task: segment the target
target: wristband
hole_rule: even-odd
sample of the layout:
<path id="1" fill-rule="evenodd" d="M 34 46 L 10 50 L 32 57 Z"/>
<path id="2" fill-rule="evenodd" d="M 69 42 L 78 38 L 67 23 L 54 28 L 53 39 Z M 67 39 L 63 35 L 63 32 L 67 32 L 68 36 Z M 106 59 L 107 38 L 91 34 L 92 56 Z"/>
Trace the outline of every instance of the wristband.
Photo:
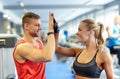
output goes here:
<path id="1" fill-rule="evenodd" d="M 48 32 L 47 35 L 54 34 L 54 32 Z"/>
<path id="2" fill-rule="evenodd" d="M 57 33 L 58 33 L 60 29 L 59 28 L 58 26 L 54 26 L 54 32 Z"/>
<path id="3" fill-rule="evenodd" d="M 54 32 L 56 33 L 60 32 L 58 31 L 60 30 L 56 21 L 54 17 L 53 21 L 54 25 Z"/>

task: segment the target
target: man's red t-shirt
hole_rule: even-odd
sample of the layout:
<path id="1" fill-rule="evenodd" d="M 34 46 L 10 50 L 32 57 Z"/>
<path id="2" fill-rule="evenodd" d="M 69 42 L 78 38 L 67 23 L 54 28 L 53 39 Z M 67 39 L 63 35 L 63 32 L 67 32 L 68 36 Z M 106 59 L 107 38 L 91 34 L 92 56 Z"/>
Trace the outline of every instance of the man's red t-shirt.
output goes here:
<path id="1" fill-rule="evenodd" d="M 15 58 L 14 56 L 14 52 L 13 51 L 13 56 L 16 67 L 17 72 L 18 76 L 18 79 L 46 79 L 45 73 L 45 69 L 46 65 L 45 62 L 34 62 L 27 60 L 23 63 L 19 63 Z M 15 46 L 14 51 L 15 51 L 17 45 L 22 44 L 20 43 L 24 43 L 26 42 L 22 39 L 18 41 Z M 39 47 L 41 47 L 38 49 L 43 49 L 43 45 L 41 41 L 39 40 L 35 40 L 39 43 Z"/>

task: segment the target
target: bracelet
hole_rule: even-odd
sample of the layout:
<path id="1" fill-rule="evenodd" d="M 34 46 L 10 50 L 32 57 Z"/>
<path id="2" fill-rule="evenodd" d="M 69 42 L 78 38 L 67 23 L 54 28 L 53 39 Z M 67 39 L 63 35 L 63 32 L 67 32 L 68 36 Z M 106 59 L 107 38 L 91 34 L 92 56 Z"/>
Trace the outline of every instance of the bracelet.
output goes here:
<path id="1" fill-rule="evenodd" d="M 54 34 L 54 32 L 48 32 L 47 35 Z"/>

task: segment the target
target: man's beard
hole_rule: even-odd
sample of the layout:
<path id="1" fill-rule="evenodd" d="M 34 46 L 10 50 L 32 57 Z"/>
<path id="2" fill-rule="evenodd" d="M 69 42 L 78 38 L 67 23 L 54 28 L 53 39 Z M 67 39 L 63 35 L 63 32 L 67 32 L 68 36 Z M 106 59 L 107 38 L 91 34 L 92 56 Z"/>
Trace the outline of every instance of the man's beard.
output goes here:
<path id="1" fill-rule="evenodd" d="M 33 37 L 39 37 L 38 33 L 39 32 L 35 31 L 29 34 Z"/>

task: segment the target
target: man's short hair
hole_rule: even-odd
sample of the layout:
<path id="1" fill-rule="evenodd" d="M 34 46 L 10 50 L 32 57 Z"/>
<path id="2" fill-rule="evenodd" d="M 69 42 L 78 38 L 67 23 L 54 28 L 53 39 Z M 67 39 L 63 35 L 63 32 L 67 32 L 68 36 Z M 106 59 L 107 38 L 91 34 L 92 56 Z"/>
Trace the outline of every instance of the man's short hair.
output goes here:
<path id="1" fill-rule="evenodd" d="M 22 26 L 24 30 L 24 25 L 25 23 L 29 23 L 29 20 L 32 19 L 40 19 L 40 16 L 32 12 L 28 12 L 24 14 L 22 18 Z"/>

